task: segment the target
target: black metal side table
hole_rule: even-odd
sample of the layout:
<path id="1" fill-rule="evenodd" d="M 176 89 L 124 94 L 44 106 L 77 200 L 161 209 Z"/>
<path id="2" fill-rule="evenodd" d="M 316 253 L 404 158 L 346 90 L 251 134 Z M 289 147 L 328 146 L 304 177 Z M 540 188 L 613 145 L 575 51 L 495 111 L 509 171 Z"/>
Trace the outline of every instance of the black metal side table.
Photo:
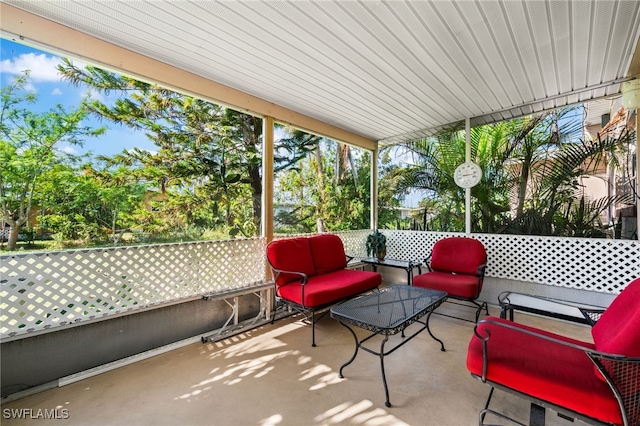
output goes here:
<path id="1" fill-rule="evenodd" d="M 514 321 L 514 311 L 520 311 L 583 324 L 594 325 L 600 317 L 606 308 L 605 307 L 582 304 L 563 300 L 546 297 L 508 291 L 499 294 L 498 300 L 501 310 L 500 317 Z"/>
<path id="2" fill-rule="evenodd" d="M 407 284 L 412 285 L 413 283 L 413 269 L 418 268 L 419 275 L 422 273 L 422 269 L 423 263 L 419 261 L 407 260 L 392 259 L 388 258 L 381 260 L 375 257 L 370 257 L 361 259 L 362 263 L 372 266 L 374 272 L 377 272 L 377 266 L 383 266 L 402 269 L 406 271 L 408 279 Z"/>

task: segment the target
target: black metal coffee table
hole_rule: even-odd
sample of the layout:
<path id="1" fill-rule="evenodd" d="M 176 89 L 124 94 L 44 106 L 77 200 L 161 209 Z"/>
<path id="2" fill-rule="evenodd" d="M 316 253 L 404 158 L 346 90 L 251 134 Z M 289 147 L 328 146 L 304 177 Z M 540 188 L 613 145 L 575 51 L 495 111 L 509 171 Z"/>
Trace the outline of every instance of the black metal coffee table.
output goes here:
<path id="1" fill-rule="evenodd" d="M 384 364 L 384 357 L 390 354 L 426 329 L 434 340 L 441 344 L 441 351 L 445 351 L 443 342 L 433 335 L 429 327 L 429 319 L 432 312 L 446 300 L 447 296 L 446 292 L 399 284 L 395 284 L 381 290 L 345 302 L 331 308 L 331 317 L 337 320 L 351 332 L 355 341 L 355 350 L 353 355 L 340 369 L 340 378 L 344 377 L 342 373 L 343 369 L 354 361 L 360 348 L 365 351 L 380 357 L 382 377 L 386 399 L 385 405 L 390 408 L 389 393 L 386 380 Z M 363 346 L 365 342 L 377 335 L 384 335 L 379 352 Z M 404 339 L 392 349 L 385 351 L 385 346 L 390 336 L 401 332 Z M 408 337 L 405 337 L 404 330 L 415 321 L 424 326 Z M 370 335 L 360 341 L 350 325 L 371 331 Z M 425 315 L 427 319 L 421 320 Z"/>

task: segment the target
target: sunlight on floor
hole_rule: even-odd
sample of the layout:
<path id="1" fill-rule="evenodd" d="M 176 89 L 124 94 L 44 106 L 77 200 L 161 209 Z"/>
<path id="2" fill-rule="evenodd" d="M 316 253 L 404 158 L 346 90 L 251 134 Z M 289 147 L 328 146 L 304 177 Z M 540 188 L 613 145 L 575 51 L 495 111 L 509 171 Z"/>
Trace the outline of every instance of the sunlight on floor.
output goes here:
<path id="1" fill-rule="evenodd" d="M 216 342 L 197 343 L 76 382 L 3 405 L 2 409 L 49 409 L 63 407 L 69 410 L 70 418 L 56 421 L 56 426 L 93 426 L 116 425 L 147 426 L 164 425 L 285 426 L 316 425 L 401 426 L 408 425 L 459 426 L 476 424 L 489 390 L 487 386 L 471 378 L 465 367 L 466 350 L 474 324 L 434 315 L 432 326 L 445 341 L 447 350 L 443 353 L 430 336 L 423 334 L 385 359 L 392 408 L 386 408 L 378 358 L 364 355 L 357 357 L 350 366 L 348 378 L 339 378 L 339 368 L 354 353 L 354 338 L 336 321 L 324 319 L 316 325 L 318 347 L 311 347 L 311 327 L 298 317 L 282 319 Z M 526 420 L 529 404 L 519 398 L 501 394 L 494 398 L 498 408 Z M 590 332 L 582 327 L 546 321 L 550 328 L 571 332 L 577 337 Z M 549 412 L 547 422 L 548 426 L 578 426 L 579 422 L 571 424 Z M 2 419 L 2 425 L 30 425 L 28 421 L 17 419 Z"/>
<path id="2" fill-rule="evenodd" d="M 379 426 L 388 425 L 400 426 L 408 424 L 403 422 L 383 409 L 375 407 L 372 401 L 364 400 L 357 403 L 353 403 L 349 402 L 341 404 L 327 411 L 323 414 L 314 418 L 316 422 L 324 424 L 337 424 L 345 422 L 348 420 L 350 424 L 375 425 Z"/>

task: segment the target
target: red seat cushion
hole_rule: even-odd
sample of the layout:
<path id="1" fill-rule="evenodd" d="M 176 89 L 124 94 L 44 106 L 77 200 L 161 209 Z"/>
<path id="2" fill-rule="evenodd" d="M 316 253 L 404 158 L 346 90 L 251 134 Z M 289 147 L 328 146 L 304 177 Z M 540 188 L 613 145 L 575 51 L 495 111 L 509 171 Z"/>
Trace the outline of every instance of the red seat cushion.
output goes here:
<path id="1" fill-rule="evenodd" d="M 437 271 L 454 272 L 460 274 L 476 275 L 478 267 L 486 262 L 487 258 L 485 249 L 481 242 L 473 238 L 459 237 L 450 237 L 439 240 L 434 244 L 431 255 L 430 266 L 432 270 Z"/>
<path id="2" fill-rule="evenodd" d="M 605 311 L 592 329 L 592 334 L 595 345 L 598 351 L 614 354 L 624 355 L 628 357 L 640 357 L 640 278 L 637 278 L 628 284 Z"/>
<path id="3" fill-rule="evenodd" d="M 311 254 L 315 267 L 316 274 L 320 275 L 338 270 L 343 269 L 347 266 L 346 256 L 341 238 L 333 234 L 322 234 L 314 236 L 309 239 Z"/>
<path id="4" fill-rule="evenodd" d="M 481 321 L 478 325 L 479 335 L 491 334 L 488 344 L 489 360 L 487 374 L 487 380 L 502 384 L 523 393 L 613 424 L 621 424 L 622 420 L 618 404 L 609 386 L 594 373 L 593 364 L 583 351 L 557 344 L 506 328 L 490 324 L 486 324 Z M 478 376 L 482 376 L 483 356 L 482 341 L 474 335 L 469 345 L 467 359 L 467 367 L 470 372 Z M 523 329 L 527 329 L 568 342 L 595 349 L 595 345 L 497 318 L 488 317 L 491 321 L 504 322 Z"/>
<path id="5" fill-rule="evenodd" d="M 304 287 L 304 301 L 302 294 L 302 283 L 295 281 L 290 282 L 277 288 L 279 296 L 303 306 L 311 308 L 332 304 L 338 301 L 373 289 L 379 286 L 382 280 L 380 274 L 376 272 L 363 271 L 343 269 L 343 270 L 336 271 L 312 277 Z"/>
<path id="6" fill-rule="evenodd" d="M 278 270 L 282 270 L 300 272 L 312 277 L 316 273 L 310 249 L 309 238 L 302 237 L 300 238 L 292 238 L 272 241 L 267 248 L 267 256 L 272 266 Z M 301 275 L 283 273 L 279 275 L 276 281 L 276 285 L 279 286 L 292 281 L 300 281 Z"/>
<path id="7" fill-rule="evenodd" d="M 592 336 L 597 350 L 605 353 L 623 355 L 627 357 L 640 357 L 640 277 L 628 284 L 605 311 L 597 322 L 592 328 Z M 640 376 L 635 383 L 631 382 L 621 390 L 623 396 L 640 394 Z M 623 370 L 609 371 L 615 382 L 622 380 L 619 376 L 627 373 Z M 601 380 L 605 380 L 599 370 L 594 366 L 595 373 Z"/>
<path id="8" fill-rule="evenodd" d="M 467 299 L 477 299 L 481 289 L 479 278 L 474 275 L 466 275 L 454 274 L 443 272 L 433 271 L 417 275 L 413 277 L 413 285 L 447 292 L 449 296 Z"/>

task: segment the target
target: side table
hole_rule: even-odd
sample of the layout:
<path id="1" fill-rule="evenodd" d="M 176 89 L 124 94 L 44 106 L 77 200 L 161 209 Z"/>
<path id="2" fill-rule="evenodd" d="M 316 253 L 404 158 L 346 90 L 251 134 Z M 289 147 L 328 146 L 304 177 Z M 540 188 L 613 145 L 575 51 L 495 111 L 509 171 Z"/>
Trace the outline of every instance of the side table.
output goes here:
<path id="1" fill-rule="evenodd" d="M 422 272 L 422 262 L 410 260 L 403 260 L 386 258 L 380 261 L 377 257 L 362 258 L 361 261 L 363 263 L 372 266 L 374 272 L 377 272 L 377 266 L 383 266 L 402 269 L 406 271 L 408 279 L 407 283 L 410 285 L 413 285 L 413 269 L 417 268 L 420 275 Z"/>
<path id="2" fill-rule="evenodd" d="M 499 294 L 498 300 L 501 310 L 500 317 L 506 319 L 513 321 L 515 310 L 549 317 L 562 320 L 591 325 L 595 324 L 604 311 L 604 307 L 576 303 L 563 300 L 508 291 Z"/>

